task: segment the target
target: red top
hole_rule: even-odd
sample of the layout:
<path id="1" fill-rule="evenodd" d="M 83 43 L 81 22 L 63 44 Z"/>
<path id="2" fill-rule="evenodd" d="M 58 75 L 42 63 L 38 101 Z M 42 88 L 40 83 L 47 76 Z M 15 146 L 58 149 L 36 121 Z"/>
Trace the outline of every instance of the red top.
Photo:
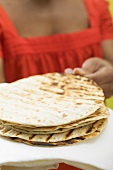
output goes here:
<path id="1" fill-rule="evenodd" d="M 19 36 L 13 24 L 1 6 L 0 7 L 0 57 L 4 56 L 3 57 L 4 61 L 5 74 L 6 82 L 11 82 L 21 78 L 26 77 L 33 75 L 45 73 L 50 72 L 63 72 L 65 68 L 69 68 L 81 67 L 82 63 L 88 58 L 97 56 L 99 57 L 103 57 L 101 46 L 101 41 L 108 39 L 113 39 L 113 30 L 111 17 L 108 11 L 108 3 L 103 0 L 82 0 L 87 10 L 90 24 L 90 28 L 86 29 L 82 31 L 73 33 L 59 34 L 51 36 L 40 37 L 32 38 L 24 38 Z M 76 168 L 67 167 L 62 164 L 61 170 L 73 170 Z"/>

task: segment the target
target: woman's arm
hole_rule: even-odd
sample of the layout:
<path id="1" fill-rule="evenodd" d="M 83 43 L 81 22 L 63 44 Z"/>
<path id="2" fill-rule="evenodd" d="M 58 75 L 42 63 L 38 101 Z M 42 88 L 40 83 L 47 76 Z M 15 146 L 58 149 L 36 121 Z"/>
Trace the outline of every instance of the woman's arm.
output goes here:
<path id="1" fill-rule="evenodd" d="M 0 58 L 0 83 L 6 82 L 5 81 L 4 75 L 3 62 L 3 58 Z"/>

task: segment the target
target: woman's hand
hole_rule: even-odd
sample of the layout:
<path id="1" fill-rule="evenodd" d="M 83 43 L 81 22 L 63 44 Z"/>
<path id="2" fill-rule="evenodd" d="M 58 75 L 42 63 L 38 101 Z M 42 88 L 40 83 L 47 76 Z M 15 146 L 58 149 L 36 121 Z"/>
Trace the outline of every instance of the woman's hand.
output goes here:
<path id="1" fill-rule="evenodd" d="M 106 99 L 107 98 L 113 95 L 113 65 L 109 62 L 103 59 L 102 59 L 95 57 L 93 58 L 88 59 L 83 63 L 82 68 L 75 68 L 71 73 L 71 69 L 70 72 L 70 73 L 82 75 L 92 79 L 103 89 Z M 65 73 L 66 71 L 68 74 L 69 69 L 66 69 Z"/>

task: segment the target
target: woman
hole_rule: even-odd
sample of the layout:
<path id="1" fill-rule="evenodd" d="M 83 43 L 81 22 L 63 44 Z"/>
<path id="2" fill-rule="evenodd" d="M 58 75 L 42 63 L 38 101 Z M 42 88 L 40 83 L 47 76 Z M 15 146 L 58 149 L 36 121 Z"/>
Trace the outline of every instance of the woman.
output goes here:
<path id="1" fill-rule="evenodd" d="M 110 14 L 109 16 L 107 2 L 104 0 L 101 1 L 97 0 L 93 0 L 90 2 L 87 0 L 79 0 L 73 1 L 65 0 L 67 1 L 45 0 L 22 0 L 24 1 L 12 0 L 11 2 L 8 0 L 1 0 L 0 15 L 0 29 L 1 51 L 0 58 L 0 82 L 6 81 L 11 82 L 21 78 L 36 74 L 40 74 L 55 71 L 62 72 L 68 67 L 72 68 L 81 67 L 87 71 L 85 72 L 93 73 L 88 76 L 94 79 L 103 89 L 105 93 L 106 97 L 110 97 L 113 93 L 113 69 L 112 65 L 113 61 L 113 29 Z M 89 58 L 93 57 L 99 57 L 90 59 Z M 101 59 L 103 56 L 105 60 Z M 4 75 L 2 74 L 4 69 Z"/>
<path id="2" fill-rule="evenodd" d="M 61 0 L 18 0 L 0 0 L 1 5 L 0 8 L 0 82 L 11 82 L 21 78 L 26 77 L 33 75 L 46 73 L 49 72 L 62 72 L 66 69 L 66 72 L 73 72 L 73 69 L 75 74 L 79 74 L 84 75 L 93 79 L 103 88 L 106 97 L 110 97 L 113 93 L 113 28 L 111 19 L 110 15 L 108 11 L 108 3 L 104 0 Z M 76 169 L 75 168 L 61 164 L 58 170 L 66 170 L 66 166 L 68 170 Z M 72 70 L 68 69 L 67 68 L 71 68 Z"/>

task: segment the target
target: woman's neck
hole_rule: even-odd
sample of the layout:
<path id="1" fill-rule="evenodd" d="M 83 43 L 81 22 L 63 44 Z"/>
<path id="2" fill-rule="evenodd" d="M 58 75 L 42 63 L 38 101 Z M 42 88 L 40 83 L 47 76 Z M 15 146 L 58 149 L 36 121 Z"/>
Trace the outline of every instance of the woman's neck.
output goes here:
<path id="1" fill-rule="evenodd" d="M 31 1 L 40 5 L 47 5 L 51 3 L 51 0 L 33 0 Z"/>
<path id="2" fill-rule="evenodd" d="M 42 8 L 47 6 L 50 5 L 52 0 L 30 0 L 28 1 L 30 2 L 26 1 L 26 4 L 31 5 L 32 5 L 35 6 L 33 5 L 40 7 L 41 8 L 42 6 Z"/>

